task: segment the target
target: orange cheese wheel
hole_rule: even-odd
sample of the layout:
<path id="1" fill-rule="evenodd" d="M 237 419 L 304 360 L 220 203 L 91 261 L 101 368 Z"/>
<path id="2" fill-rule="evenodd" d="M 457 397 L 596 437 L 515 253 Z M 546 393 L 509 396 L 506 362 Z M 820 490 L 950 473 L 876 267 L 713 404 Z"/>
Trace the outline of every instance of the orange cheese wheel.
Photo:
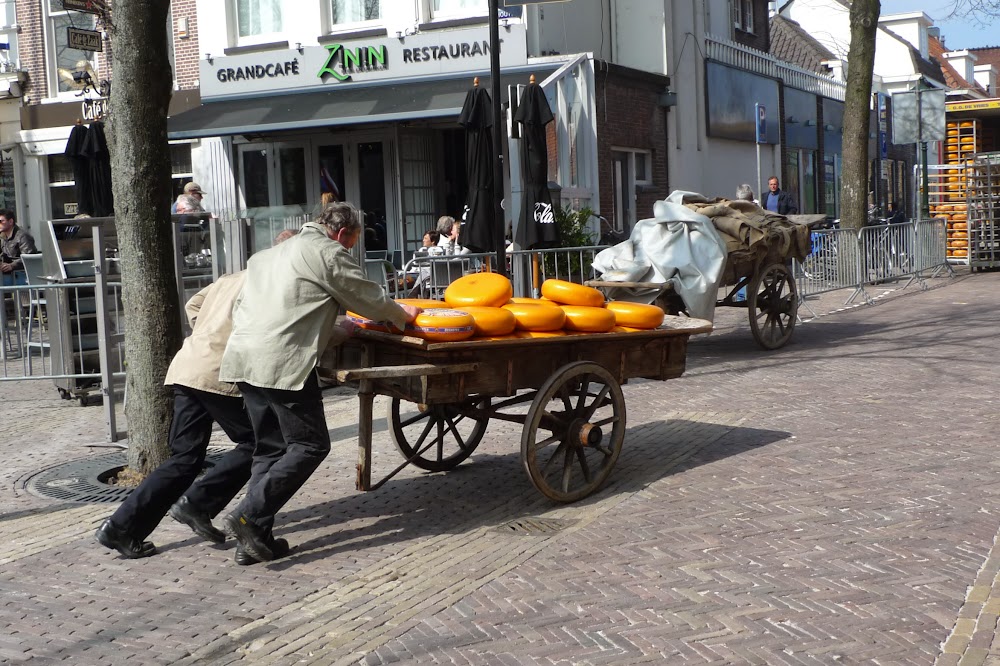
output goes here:
<path id="1" fill-rule="evenodd" d="M 376 322 L 370 319 L 349 311 L 346 311 L 346 318 L 357 326 L 369 330 L 374 330 L 382 332 L 390 332 L 390 326 L 380 322 Z"/>
<path id="2" fill-rule="evenodd" d="M 542 295 L 546 298 L 561 304 L 597 307 L 603 307 L 605 300 L 603 295 L 598 289 L 566 281 L 554 279 L 548 279 L 543 282 L 541 289 Z"/>
<path id="3" fill-rule="evenodd" d="M 499 307 L 508 302 L 513 294 L 512 284 L 509 279 L 500 274 L 484 272 L 467 275 L 456 280 L 447 287 L 444 294 L 444 299 L 451 307 L 470 306 Z"/>
<path id="4" fill-rule="evenodd" d="M 430 309 L 419 314 L 413 322 L 407 324 L 406 329 L 407 334 L 433 341 L 447 342 L 464 340 L 472 337 L 475 333 L 474 319 L 472 315 L 462 311 L 447 309 Z"/>
<path id="5" fill-rule="evenodd" d="M 967 221 L 967 212 L 956 212 L 951 214 L 951 219 L 955 221 Z"/>
<path id="6" fill-rule="evenodd" d="M 562 328 L 565 320 L 565 314 L 562 309 L 549 306 L 521 303 L 508 303 L 502 307 L 515 315 L 517 329 L 536 332 L 557 330 Z"/>
<path id="7" fill-rule="evenodd" d="M 610 331 L 615 325 L 615 314 L 608 309 L 600 307 L 564 305 L 561 307 L 566 316 L 563 328 L 568 331 L 585 332 L 592 333 Z"/>
<path id="8" fill-rule="evenodd" d="M 953 228 L 957 230 L 967 230 L 967 222 L 958 222 L 954 223 Z"/>
<path id="9" fill-rule="evenodd" d="M 463 306 L 455 309 L 473 315 L 476 337 L 489 336 L 503 336 L 512 333 L 516 326 L 516 319 L 513 313 L 502 308 L 474 306 Z"/>
<path id="10" fill-rule="evenodd" d="M 543 331 L 535 331 L 517 330 L 513 335 L 518 338 L 546 338 L 567 336 L 566 332 L 561 330 Z"/>
<path id="11" fill-rule="evenodd" d="M 651 329 L 660 326 L 664 319 L 664 312 L 659 306 L 623 301 L 615 301 L 607 303 L 606 308 L 615 314 L 616 325 L 642 329 Z"/>
<path id="12" fill-rule="evenodd" d="M 557 307 L 560 305 L 551 300 L 544 298 L 537 298 L 515 297 L 510 299 L 509 303 L 513 303 L 541 305 L 547 305 L 553 307 Z"/>
<path id="13" fill-rule="evenodd" d="M 450 307 L 447 303 L 438 300 L 414 298 L 413 299 L 404 298 L 400 299 L 396 299 L 396 303 L 409 305 L 421 308 L 422 309 L 445 309 Z"/>
<path id="14" fill-rule="evenodd" d="M 948 246 L 954 248 L 960 248 L 968 246 L 967 240 L 958 239 L 948 240 Z"/>
<path id="15" fill-rule="evenodd" d="M 964 122 L 960 122 L 959 127 L 964 128 L 974 127 L 975 122 L 971 121 L 962 121 Z"/>
<path id="16" fill-rule="evenodd" d="M 969 235 L 965 232 L 954 232 L 948 237 L 958 240 L 967 240 Z"/>
<path id="17" fill-rule="evenodd" d="M 955 257 L 966 257 L 968 254 L 968 250 L 964 249 L 956 249 L 951 251 L 951 255 Z"/>

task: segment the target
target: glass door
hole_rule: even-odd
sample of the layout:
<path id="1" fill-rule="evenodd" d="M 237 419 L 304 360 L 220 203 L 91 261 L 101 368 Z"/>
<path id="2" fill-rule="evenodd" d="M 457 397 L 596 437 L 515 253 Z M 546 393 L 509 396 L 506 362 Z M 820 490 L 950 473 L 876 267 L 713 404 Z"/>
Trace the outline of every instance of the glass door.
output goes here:
<path id="1" fill-rule="evenodd" d="M 309 149 L 308 142 L 288 142 L 284 143 L 254 143 L 239 146 L 239 158 L 241 189 L 245 209 L 270 208 L 284 208 L 287 214 L 304 214 L 314 205 L 310 183 L 311 162 L 306 159 Z"/>

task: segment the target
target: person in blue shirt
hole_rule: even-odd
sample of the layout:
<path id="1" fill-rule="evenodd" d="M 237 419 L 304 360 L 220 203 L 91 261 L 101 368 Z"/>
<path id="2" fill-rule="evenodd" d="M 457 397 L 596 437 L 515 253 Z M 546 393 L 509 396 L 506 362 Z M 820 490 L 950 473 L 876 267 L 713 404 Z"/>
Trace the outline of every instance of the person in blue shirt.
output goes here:
<path id="1" fill-rule="evenodd" d="M 763 207 L 767 210 L 782 215 L 795 214 L 799 213 L 797 205 L 793 197 L 790 193 L 780 190 L 778 178 L 773 176 L 768 179 L 768 191 L 764 196 Z"/>

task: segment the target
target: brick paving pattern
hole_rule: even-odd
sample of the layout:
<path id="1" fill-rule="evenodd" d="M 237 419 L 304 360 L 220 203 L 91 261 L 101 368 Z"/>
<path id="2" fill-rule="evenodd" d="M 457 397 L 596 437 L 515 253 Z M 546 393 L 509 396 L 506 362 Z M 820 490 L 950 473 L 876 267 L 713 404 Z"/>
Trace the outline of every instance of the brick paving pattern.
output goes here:
<path id="1" fill-rule="evenodd" d="M 996 627 L 1000 606 L 996 458 L 998 376 L 992 363 L 1000 338 L 997 273 L 930 280 L 931 290 L 884 288 L 877 304 L 836 312 L 845 295 L 828 295 L 810 305 L 824 316 L 799 327 L 787 349 L 770 353 L 757 350 L 738 310 L 720 310 L 717 333 L 691 343 L 686 376 L 667 382 L 636 381 L 625 387 L 629 426 L 623 453 L 606 489 L 575 505 L 554 506 L 534 490 L 519 463 L 519 426 L 493 422 L 473 458 L 444 475 L 407 470 L 372 494 L 353 491 L 357 401 L 345 390 L 329 392 L 326 403 L 335 451 L 279 517 L 276 532 L 294 546 L 288 559 L 243 569 L 232 562 L 232 544 L 214 547 L 168 519 L 151 536 L 162 553 L 146 560 L 126 561 L 97 545 L 91 533 L 114 506 L 58 502 L 27 494 L 23 484 L 34 472 L 63 461 L 108 451 L 83 447 L 104 440 L 101 410 L 59 400 L 48 382 L 0 384 L 8 426 L 0 475 L 0 663 L 289 664 L 817 664 L 869 662 L 907 664 L 1000 664 Z M 533 516 L 563 520 L 567 528 L 546 535 L 522 535 L 495 529 L 509 521 Z M 375 475 L 399 462 L 381 419 L 376 425 Z"/>

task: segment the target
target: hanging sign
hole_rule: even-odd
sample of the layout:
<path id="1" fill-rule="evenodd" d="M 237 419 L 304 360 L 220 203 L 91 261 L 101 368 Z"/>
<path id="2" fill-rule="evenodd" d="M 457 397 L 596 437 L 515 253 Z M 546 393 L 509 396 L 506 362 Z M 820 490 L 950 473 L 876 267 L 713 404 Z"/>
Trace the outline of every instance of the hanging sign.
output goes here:
<path id="1" fill-rule="evenodd" d="M 68 27 L 67 30 L 67 43 L 70 48 L 75 49 L 93 52 L 103 52 L 103 42 L 101 33 L 97 31 Z"/>
<path id="2" fill-rule="evenodd" d="M 98 14 L 105 12 L 107 8 L 103 1 L 95 0 L 62 0 L 63 8 L 68 11 L 77 11 Z"/>

